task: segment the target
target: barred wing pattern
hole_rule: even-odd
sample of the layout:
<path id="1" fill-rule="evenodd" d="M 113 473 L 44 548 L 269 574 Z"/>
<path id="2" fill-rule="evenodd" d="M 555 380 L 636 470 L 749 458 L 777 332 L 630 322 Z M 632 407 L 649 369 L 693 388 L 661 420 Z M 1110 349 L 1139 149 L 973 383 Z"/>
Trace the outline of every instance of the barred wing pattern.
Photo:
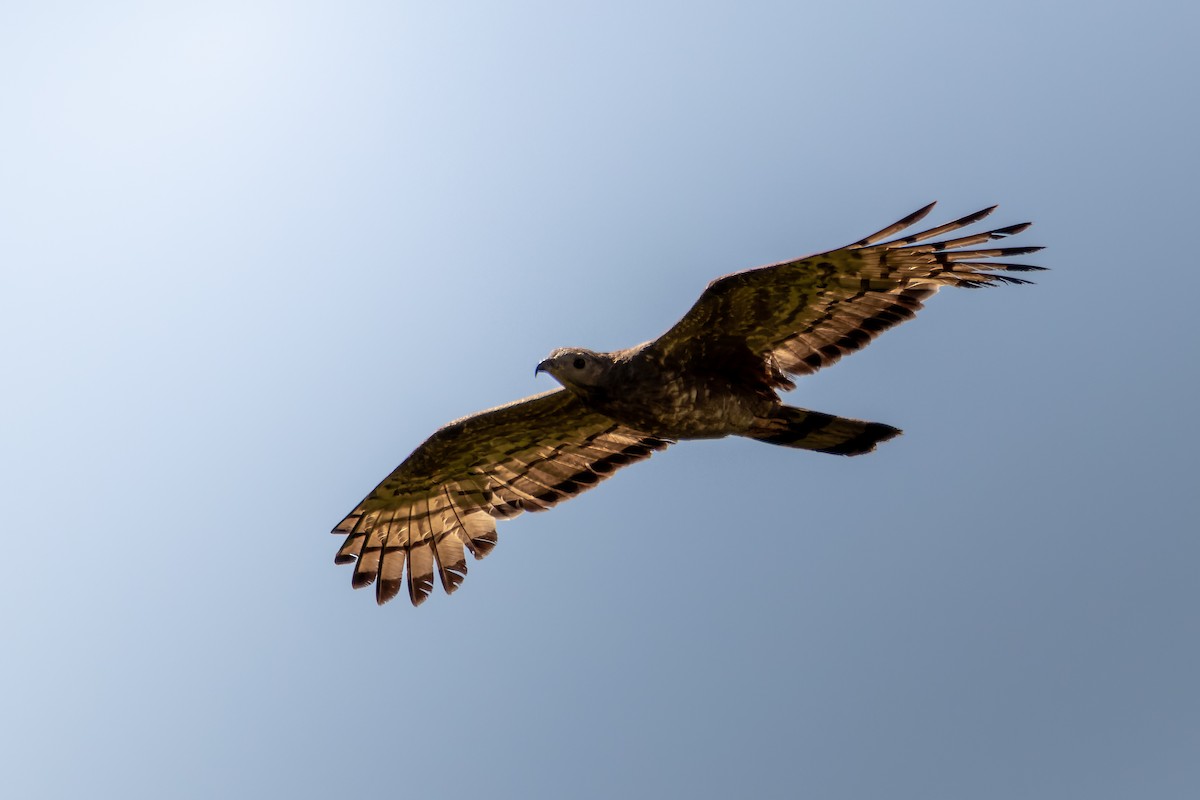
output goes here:
<path id="1" fill-rule="evenodd" d="M 995 206 L 907 237 L 887 240 L 925 217 L 936 204 L 932 203 L 905 218 L 849 246 L 810 257 L 734 273 L 713 281 L 683 318 L 650 346 L 663 359 L 685 358 L 699 339 L 712 338 L 743 339 L 753 352 L 772 361 L 780 370 L 795 375 L 808 375 L 865 346 L 882 332 L 914 316 L 924 301 L 943 286 L 978 287 L 1003 283 L 1018 284 L 1029 281 L 1000 273 L 1040 270 L 1044 268 L 1018 263 L 988 261 L 1036 252 L 1042 247 L 970 248 L 1026 230 L 1028 222 L 936 242 L 927 240 L 959 230 L 988 216 Z"/>
<path id="2" fill-rule="evenodd" d="M 375 583 L 377 602 L 381 604 L 398 595 L 406 577 L 409 597 L 414 606 L 423 602 L 432 592 L 435 571 L 448 595 L 457 589 L 467 572 L 466 549 L 478 560 L 488 554 L 497 542 L 495 521 L 527 511 L 541 511 L 590 488 L 622 466 L 644 459 L 671 442 L 630 429 L 586 408 L 571 392 L 559 389 L 456 420 L 437 431 L 385 479 L 332 531 L 347 536 L 334 561 L 339 564 L 356 563 L 351 583 L 356 589 Z"/>

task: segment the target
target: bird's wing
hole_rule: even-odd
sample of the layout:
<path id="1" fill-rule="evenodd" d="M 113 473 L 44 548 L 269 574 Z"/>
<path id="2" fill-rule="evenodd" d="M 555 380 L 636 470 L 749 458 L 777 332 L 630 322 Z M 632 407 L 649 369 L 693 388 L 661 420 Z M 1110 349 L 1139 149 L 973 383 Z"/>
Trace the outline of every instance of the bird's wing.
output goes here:
<path id="1" fill-rule="evenodd" d="M 889 239 L 923 218 L 933 208 L 932 204 L 849 246 L 812 256 L 731 274 L 714 280 L 680 321 L 650 346 L 663 358 L 678 357 L 707 339 L 743 340 L 754 354 L 771 358 L 782 371 L 798 375 L 810 374 L 867 344 L 883 331 L 913 317 L 924 301 L 943 286 L 979 287 L 1001 283 L 1029 283 L 1004 273 L 1044 269 L 1038 266 L 990 260 L 1032 253 L 1041 247 L 976 247 L 987 242 L 1022 232 L 1029 222 L 939 241 L 928 241 L 968 226 L 992 213 L 995 206 L 913 235 Z"/>
<path id="2" fill-rule="evenodd" d="M 671 442 L 631 429 L 588 409 L 571 393 L 561 388 L 469 416 L 444 426 L 423 443 L 332 530 L 347 537 L 335 558 L 335 563 L 356 563 L 352 583 L 356 589 L 375 583 L 377 601 L 382 604 L 399 593 L 407 566 L 408 595 L 415 606 L 424 601 L 432 591 L 435 571 L 448 594 L 458 587 L 467 571 L 464 547 L 478 560 L 496 545 L 495 520 L 546 509 L 589 488 L 623 466 L 644 459 Z"/>

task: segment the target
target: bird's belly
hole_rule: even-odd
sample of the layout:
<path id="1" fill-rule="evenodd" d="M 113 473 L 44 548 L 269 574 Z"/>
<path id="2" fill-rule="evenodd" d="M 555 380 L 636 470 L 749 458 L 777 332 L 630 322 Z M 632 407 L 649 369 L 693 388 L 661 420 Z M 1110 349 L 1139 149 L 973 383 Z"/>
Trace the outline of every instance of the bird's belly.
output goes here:
<path id="1" fill-rule="evenodd" d="M 627 396 L 613 398 L 599 410 L 617 421 L 641 431 L 665 438 L 678 439 L 718 438 L 744 432 L 750 428 L 756 418 L 767 410 L 758 406 L 770 405 L 761 398 L 741 396 L 728 392 L 714 392 L 703 386 L 685 386 L 661 387 L 650 393 L 640 393 L 636 400 Z"/>

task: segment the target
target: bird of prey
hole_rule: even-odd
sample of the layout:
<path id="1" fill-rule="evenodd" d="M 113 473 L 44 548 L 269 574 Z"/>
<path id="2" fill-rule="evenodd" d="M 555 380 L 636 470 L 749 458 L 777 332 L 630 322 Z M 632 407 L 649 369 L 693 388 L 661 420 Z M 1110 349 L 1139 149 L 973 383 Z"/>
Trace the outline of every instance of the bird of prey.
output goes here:
<path id="1" fill-rule="evenodd" d="M 659 338 L 625 350 L 600 353 L 581 348 L 556 348 L 534 370 L 551 374 L 563 387 L 453 421 L 431 435 L 332 530 L 345 537 L 334 563 L 355 565 L 351 584 L 358 589 L 374 583 L 377 603 L 392 600 L 406 583 L 409 600 L 417 606 L 432 593 L 435 572 L 447 594 L 457 590 L 467 571 L 466 550 L 479 560 L 497 543 L 495 522 L 528 511 L 541 511 L 594 486 L 621 468 L 681 440 L 742 436 L 772 444 L 846 456 L 862 455 L 901 432 L 898 428 L 784 405 L 775 392 L 795 388 L 788 376 L 807 376 L 864 346 L 882 332 L 912 317 L 939 288 L 1029 283 L 1006 273 L 1043 269 L 1032 265 L 993 260 L 1036 252 L 1040 247 L 979 247 L 1025 230 L 1030 222 L 932 241 L 985 218 L 995 206 L 918 233 L 896 237 L 931 211 L 932 204 L 844 248 L 731 274 L 712 281 L 684 317 Z"/>

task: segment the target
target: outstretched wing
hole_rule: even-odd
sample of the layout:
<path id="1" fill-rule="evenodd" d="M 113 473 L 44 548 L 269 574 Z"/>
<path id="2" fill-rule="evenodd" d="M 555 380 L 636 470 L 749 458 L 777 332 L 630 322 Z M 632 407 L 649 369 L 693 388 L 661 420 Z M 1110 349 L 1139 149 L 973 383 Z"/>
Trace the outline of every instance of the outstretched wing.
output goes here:
<path id="1" fill-rule="evenodd" d="M 757 355 L 772 359 L 779 370 L 798 375 L 810 374 L 867 344 L 885 330 L 913 317 L 924 301 L 943 286 L 979 287 L 1001 283 L 1025 284 L 1029 281 L 1000 273 L 1039 270 L 1043 267 L 993 260 L 1036 252 L 1042 247 L 975 247 L 1026 230 L 1030 222 L 934 242 L 928 240 L 959 230 L 988 216 L 995 206 L 907 237 L 887 240 L 927 216 L 934 203 L 847 247 L 801 259 L 730 274 L 713 281 L 679 323 L 650 345 L 662 358 L 678 358 L 707 339 L 740 339 Z"/>
<path id="2" fill-rule="evenodd" d="M 407 566 L 408 593 L 413 605 L 420 605 L 432 591 L 435 570 L 447 594 L 458 588 L 467 571 L 464 547 L 478 560 L 496 545 L 495 520 L 514 516 L 524 511 L 540 511 L 590 488 L 620 467 L 643 459 L 671 443 L 626 427 L 588 409 L 570 392 L 559 389 L 465 417 L 442 427 L 412 453 L 332 531 L 347 536 L 334 563 L 356 563 L 351 583 L 356 589 L 375 583 L 377 603 L 383 604 L 399 593 Z"/>

